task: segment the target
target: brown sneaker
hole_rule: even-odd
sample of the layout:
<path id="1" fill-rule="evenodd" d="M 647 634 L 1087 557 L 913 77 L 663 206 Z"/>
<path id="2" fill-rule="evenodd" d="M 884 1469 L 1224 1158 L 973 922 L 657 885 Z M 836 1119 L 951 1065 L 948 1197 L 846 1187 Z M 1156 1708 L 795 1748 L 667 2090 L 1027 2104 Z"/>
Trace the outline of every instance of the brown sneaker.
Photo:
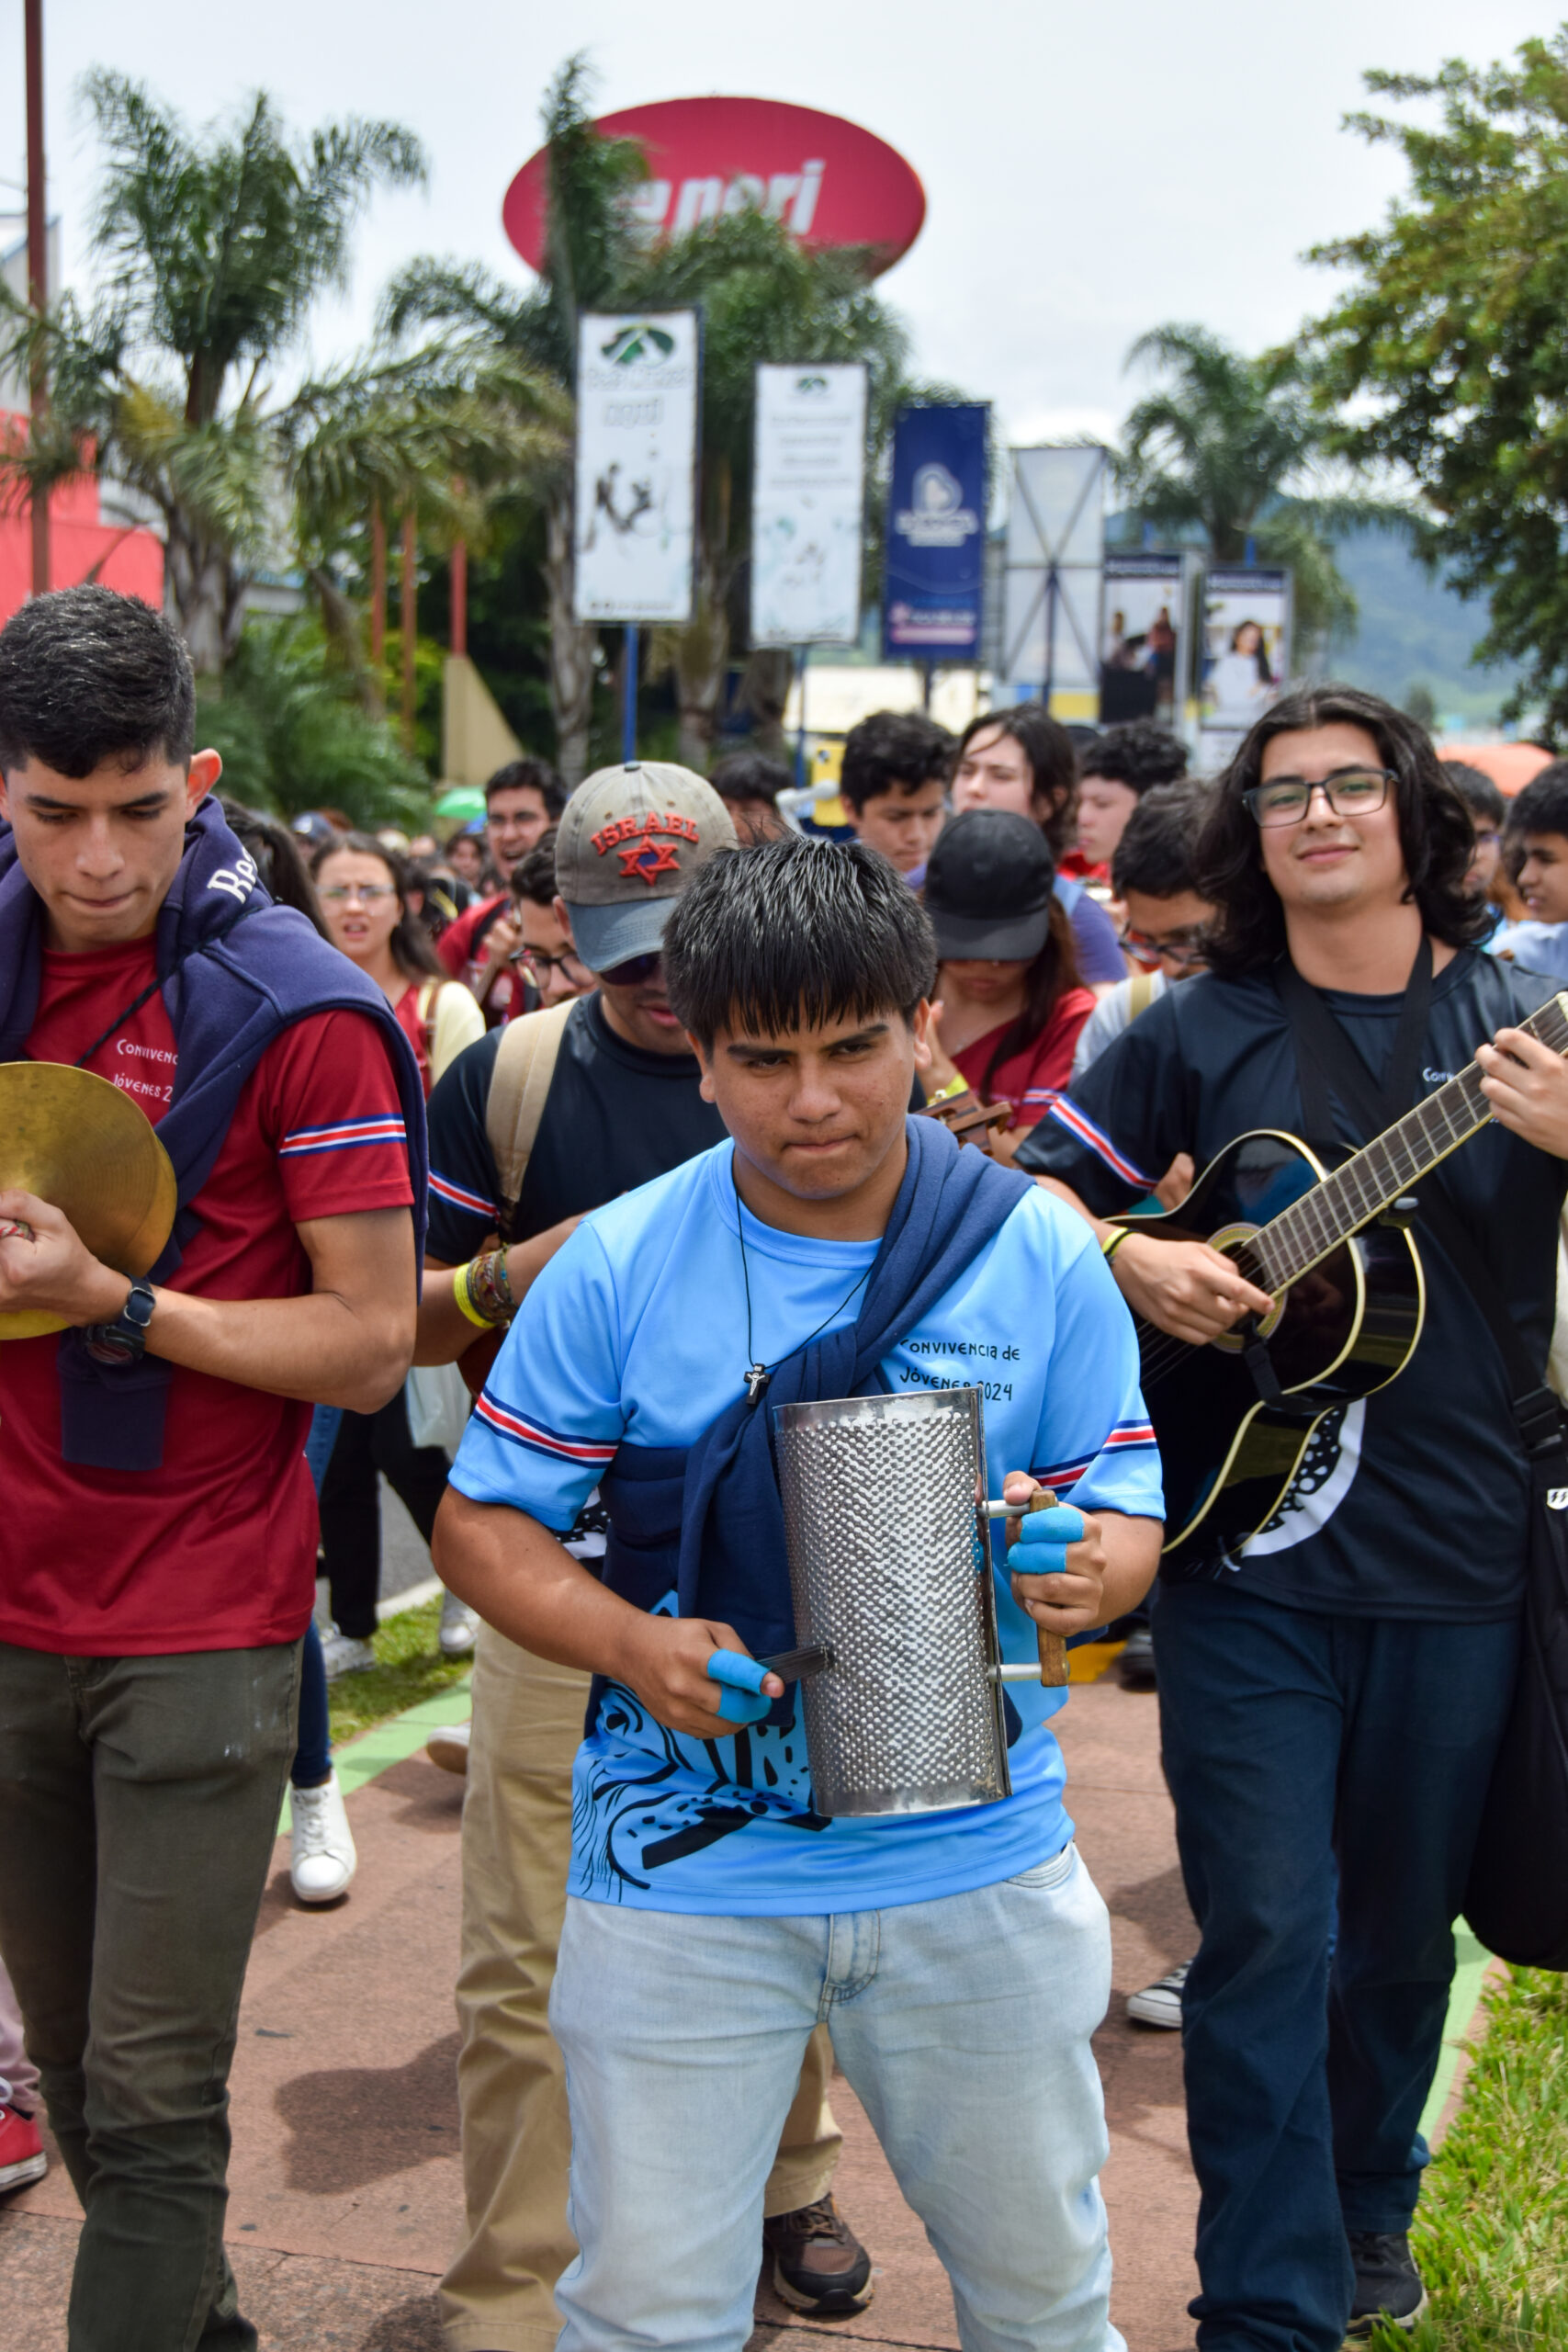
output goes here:
<path id="1" fill-rule="evenodd" d="M 874 2296 L 870 2257 L 837 2211 L 830 2194 L 809 2206 L 763 2221 L 764 2250 L 773 2256 L 773 2284 L 779 2297 L 795 2310 L 826 2318 L 847 2316 L 864 2310 Z"/>

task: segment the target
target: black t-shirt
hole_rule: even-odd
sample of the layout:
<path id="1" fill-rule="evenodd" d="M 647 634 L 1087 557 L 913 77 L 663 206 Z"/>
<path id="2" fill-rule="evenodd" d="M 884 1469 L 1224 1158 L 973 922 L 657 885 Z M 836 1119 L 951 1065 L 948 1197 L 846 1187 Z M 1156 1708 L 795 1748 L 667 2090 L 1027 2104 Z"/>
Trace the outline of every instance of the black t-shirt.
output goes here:
<path id="1" fill-rule="evenodd" d="M 661 1056 L 627 1044 L 609 1029 L 597 993 L 577 1001 L 568 1020 L 524 1183 L 514 1233 L 519 1239 L 542 1231 L 567 1216 L 598 1207 L 711 1147 L 726 1134 L 717 1112 L 699 1096 L 699 1065 L 690 1054 Z M 466 1049 L 439 1080 L 428 1105 L 431 1165 L 429 1252 L 436 1260 L 457 1264 L 471 1257 L 498 1225 L 500 1180 L 486 1130 L 486 1110 L 502 1031 L 495 1030 Z"/>
<path id="2" fill-rule="evenodd" d="M 1498 1618 L 1518 1604 L 1526 1544 L 1528 1486 L 1501 1356 L 1467 1288 L 1417 1217 L 1415 1232 L 1427 1282 L 1427 1320 L 1410 1363 L 1389 1386 L 1324 1421 L 1280 1514 L 1217 1572 L 1280 1602 L 1350 1615 L 1449 1620 Z M 1019 1165 L 1067 1182 L 1098 1215 L 1120 1214 L 1147 1193 L 1179 1151 L 1190 1152 L 1200 1170 L 1242 1132 L 1268 1126 L 1303 1134 L 1303 1111 L 1292 1035 L 1271 978 L 1260 974 L 1234 981 L 1205 975 L 1168 990 L 1073 1083 L 1069 1099 L 1032 1129 L 1017 1152 Z M 1544 1367 L 1552 1332 L 1558 1230 L 1568 1166 L 1492 1124 L 1444 1163 L 1444 1184 L 1504 1295 L 1532 1360 Z M 1435 978 L 1420 1082 L 1428 1093 L 1472 1060 L 1477 1046 L 1548 1000 L 1554 983 L 1465 949 Z M 1325 993 L 1325 1001 L 1381 1081 L 1391 1054 L 1404 997 Z M 1336 1101 L 1341 1142 L 1364 1142 Z"/>

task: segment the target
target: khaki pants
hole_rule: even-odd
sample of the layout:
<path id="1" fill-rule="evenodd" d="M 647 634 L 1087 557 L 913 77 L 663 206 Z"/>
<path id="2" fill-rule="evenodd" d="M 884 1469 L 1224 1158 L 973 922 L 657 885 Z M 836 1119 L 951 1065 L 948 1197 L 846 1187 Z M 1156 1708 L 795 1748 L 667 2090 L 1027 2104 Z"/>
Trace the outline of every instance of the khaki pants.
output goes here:
<path id="1" fill-rule="evenodd" d="M 566 2219 L 570 2138 L 562 2058 L 547 2026 L 547 2007 L 564 1914 L 570 1847 L 572 1761 L 581 1735 L 589 1677 L 576 1670 L 546 1664 L 486 1628 L 480 1633 L 474 1679 L 473 1728 L 463 1821 L 463 1928 L 457 1996 L 461 2041 L 458 2074 L 468 2236 L 441 2285 L 443 2317 L 449 2352 L 552 2352 L 561 2325 L 552 2295 L 557 2278 L 578 2250 Z M 765 2210 L 769 2215 L 795 2211 L 829 2193 L 842 2143 L 826 2099 L 832 2055 L 824 2028 L 814 2034 L 767 2185 Z"/>

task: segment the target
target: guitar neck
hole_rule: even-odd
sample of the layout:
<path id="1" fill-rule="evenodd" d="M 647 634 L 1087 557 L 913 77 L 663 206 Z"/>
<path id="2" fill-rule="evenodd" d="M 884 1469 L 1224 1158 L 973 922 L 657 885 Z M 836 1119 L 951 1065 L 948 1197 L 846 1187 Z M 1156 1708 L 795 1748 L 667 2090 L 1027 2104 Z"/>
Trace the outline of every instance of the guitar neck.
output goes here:
<path id="1" fill-rule="evenodd" d="M 1493 1111 L 1482 1089 L 1481 1066 L 1473 1061 L 1251 1238 L 1247 1252 L 1264 1288 L 1277 1294 L 1381 1216 L 1418 1181 L 1490 1122 Z M 1568 1053 L 1568 995 L 1558 994 L 1517 1026 L 1557 1054 Z"/>

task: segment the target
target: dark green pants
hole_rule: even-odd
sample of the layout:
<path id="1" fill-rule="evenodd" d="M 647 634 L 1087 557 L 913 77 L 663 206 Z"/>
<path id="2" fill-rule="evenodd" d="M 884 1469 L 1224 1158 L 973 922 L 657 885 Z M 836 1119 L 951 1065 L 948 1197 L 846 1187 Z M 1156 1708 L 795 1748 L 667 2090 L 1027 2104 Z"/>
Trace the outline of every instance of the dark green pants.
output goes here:
<path id="1" fill-rule="evenodd" d="M 243 1978 L 295 1740 L 300 1646 L 130 1658 L 71 1658 L 0 1645 L 0 1950 L 13 1980 L 55 2134 L 85 2212 L 69 2311 L 69 2352 L 254 2352 L 256 2333 L 240 2315 L 222 2243 L 230 2139 L 227 2085 Z"/>

